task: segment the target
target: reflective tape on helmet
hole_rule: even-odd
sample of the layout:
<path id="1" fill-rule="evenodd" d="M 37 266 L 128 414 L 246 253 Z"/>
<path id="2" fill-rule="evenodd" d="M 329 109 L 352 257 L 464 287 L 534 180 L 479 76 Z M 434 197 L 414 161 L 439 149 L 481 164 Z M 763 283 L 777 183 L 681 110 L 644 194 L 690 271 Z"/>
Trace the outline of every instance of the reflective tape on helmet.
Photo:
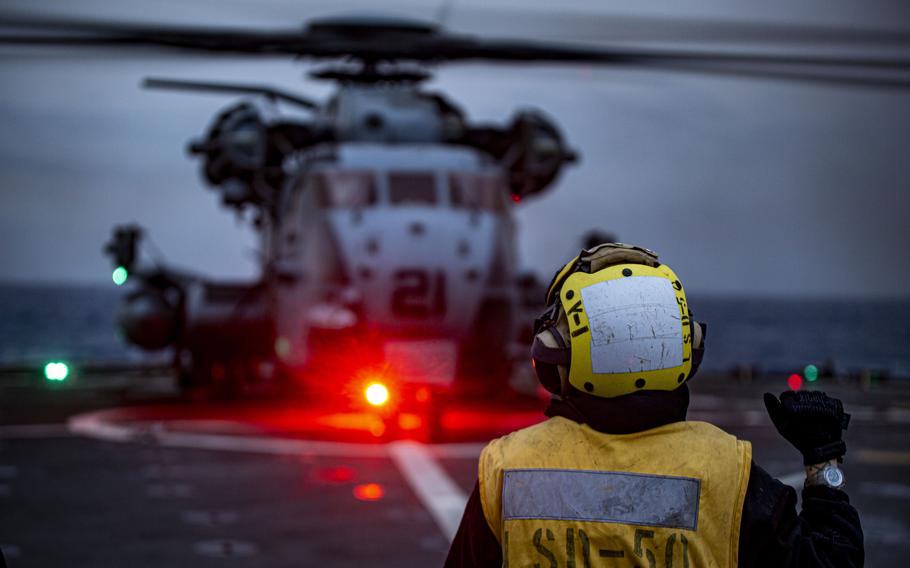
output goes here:
<path id="1" fill-rule="evenodd" d="M 567 277 L 560 292 L 560 302 L 567 316 L 571 345 L 571 361 L 569 381 L 576 389 L 601 397 L 615 397 L 643 390 L 672 390 L 678 387 L 690 373 L 692 361 L 692 329 L 687 302 L 681 283 L 671 269 L 665 265 L 654 267 L 637 264 L 620 264 L 603 269 L 593 274 L 576 272 Z"/>

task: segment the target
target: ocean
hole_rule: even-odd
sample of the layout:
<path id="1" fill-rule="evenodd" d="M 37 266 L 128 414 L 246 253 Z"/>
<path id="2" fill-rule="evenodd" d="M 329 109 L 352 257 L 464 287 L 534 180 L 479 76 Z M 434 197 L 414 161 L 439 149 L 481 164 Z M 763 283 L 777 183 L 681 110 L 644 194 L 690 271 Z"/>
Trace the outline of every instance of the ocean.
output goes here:
<path id="1" fill-rule="evenodd" d="M 797 373 L 810 363 L 833 370 L 836 374 L 858 374 L 864 371 L 893 378 L 910 378 L 910 301 L 810 300 L 754 298 L 701 297 L 694 295 L 689 298 L 695 318 L 708 324 L 706 353 L 702 369 L 719 373 L 749 366 L 762 373 Z M 0 365 L 40 365 L 49 360 L 62 360 L 80 363 L 160 363 L 167 360 L 166 353 L 148 354 L 126 345 L 117 334 L 114 322 L 123 290 L 107 286 L 41 285 L 0 284 Z"/>

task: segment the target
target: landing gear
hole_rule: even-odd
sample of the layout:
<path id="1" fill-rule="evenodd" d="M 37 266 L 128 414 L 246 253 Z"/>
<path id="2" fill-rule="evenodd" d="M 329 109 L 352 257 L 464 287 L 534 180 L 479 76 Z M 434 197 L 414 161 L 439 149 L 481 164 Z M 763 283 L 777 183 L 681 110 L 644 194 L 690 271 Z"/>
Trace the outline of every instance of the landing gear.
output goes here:
<path id="1" fill-rule="evenodd" d="M 281 387 L 285 385 L 274 362 L 251 357 L 218 355 L 193 355 L 187 352 L 179 358 L 176 367 L 178 388 L 182 396 L 192 399 L 232 400 L 253 395 L 281 394 Z"/>

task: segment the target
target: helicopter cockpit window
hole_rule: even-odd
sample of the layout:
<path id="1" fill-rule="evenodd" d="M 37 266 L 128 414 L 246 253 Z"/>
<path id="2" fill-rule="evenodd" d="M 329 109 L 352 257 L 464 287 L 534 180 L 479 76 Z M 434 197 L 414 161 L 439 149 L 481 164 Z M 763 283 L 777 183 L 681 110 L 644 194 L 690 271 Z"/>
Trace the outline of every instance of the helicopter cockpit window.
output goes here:
<path id="1" fill-rule="evenodd" d="M 436 180 L 434 174 L 430 172 L 391 172 L 388 177 L 389 189 L 389 200 L 392 205 L 433 205 L 437 203 L 436 186 Z"/>
<path id="2" fill-rule="evenodd" d="M 488 173 L 467 172 L 451 173 L 449 179 L 450 197 L 453 207 L 459 207 L 468 209 L 501 212 L 505 210 L 505 200 L 507 193 L 505 182 L 502 176 Z"/>
<path id="3" fill-rule="evenodd" d="M 316 174 L 315 183 L 320 206 L 326 208 L 356 208 L 374 205 L 377 200 L 377 196 L 373 172 L 359 171 L 329 171 Z"/>

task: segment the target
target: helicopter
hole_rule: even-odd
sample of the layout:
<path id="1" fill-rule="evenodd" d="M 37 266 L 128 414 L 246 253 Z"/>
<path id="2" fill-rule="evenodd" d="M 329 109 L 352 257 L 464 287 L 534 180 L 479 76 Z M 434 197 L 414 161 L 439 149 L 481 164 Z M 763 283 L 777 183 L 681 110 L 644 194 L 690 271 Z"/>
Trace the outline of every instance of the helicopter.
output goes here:
<path id="1" fill-rule="evenodd" d="M 267 116 L 248 101 L 231 107 L 218 116 L 203 140 L 190 144 L 190 152 L 203 160 L 205 180 L 221 194 L 222 205 L 240 212 L 251 208 L 265 259 L 261 279 L 250 284 L 221 283 L 189 277 L 161 267 L 141 268 L 134 263 L 141 232 L 137 227 L 118 227 L 106 249 L 117 268 L 142 280 L 139 289 L 126 296 L 120 322 L 127 340 L 147 350 L 173 346 L 189 364 L 180 376 L 195 386 L 214 376 L 257 376 L 256 366 L 274 354 L 285 373 L 342 373 L 351 377 L 368 368 L 370 377 L 393 375 L 397 384 L 426 383 L 448 385 L 458 376 L 494 381 L 508 375 L 509 345 L 516 332 L 518 306 L 514 224 L 509 208 L 524 198 L 546 190 L 564 165 L 575 160 L 555 125 L 539 112 L 519 112 L 505 128 L 470 126 L 458 109 L 439 95 L 422 92 L 416 85 L 427 76 L 409 69 L 363 65 L 319 70 L 312 75 L 340 83 L 343 88 L 323 107 L 263 88 L 262 96 L 281 99 L 313 110 L 313 123 L 305 124 Z M 149 79 L 146 87 L 243 91 L 246 86 Z"/>
<path id="2" fill-rule="evenodd" d="M 125 297 L 119 325 L 128 341 L 147 350 L 173 349 L 175 374 L 184 388 L 221 384 L 236 388 L 242 383 L 279 377 L 331 393 L 355 389 L 381 379 L 415 398 L 428 386 L 450 390 L 457 381 L 488 387 L 503 383 L 509 375 L 510 346 L 528 327 L 526 319 L 537 284 L 517 272 L 513 208 L 550 190 L 564 167 L 578 160 L 554 121 L 539 111 L 519 111 L 506 124 L 472 124 L 446 96 L 423 89 L 429 66 L 472 60 L 518 63 L 540 62 L 652 68 L 898 88 L 910 87 L 910 59 L 877 56 L 851 57 L 595 47 L 521 40 L 492 40 L 446 32 L 434 24 L 414 20 L 353 17 L 312 20 L 301 30 L 271 32 L 167 27 L 10 17 L 4 19 L 16 33 L 0 38 L 0 44 L 162 49 L 213 54 L 279 54 L 330 62 L 310 72 L 312 79 L 334 82 L 337 90 L 325 103 L 261 86 L 152 78 L 146 87 L 231 93 L 254 97 L 228 107 L 217 116 L 203 138 L 190 144 L 190 153 L 202 161 L 204 181 L 219 193 L 223 206 L 248 216 L 260 238 L 261 276 L 252 282 L 225 283 L 137 260 L 142 231 L 136 227 L 118 227 L 106 249 L 120 275 L 135 287 Z M 281 116 L 269 103 L 279 101 L 306 111 L 309 119 Z"/>

